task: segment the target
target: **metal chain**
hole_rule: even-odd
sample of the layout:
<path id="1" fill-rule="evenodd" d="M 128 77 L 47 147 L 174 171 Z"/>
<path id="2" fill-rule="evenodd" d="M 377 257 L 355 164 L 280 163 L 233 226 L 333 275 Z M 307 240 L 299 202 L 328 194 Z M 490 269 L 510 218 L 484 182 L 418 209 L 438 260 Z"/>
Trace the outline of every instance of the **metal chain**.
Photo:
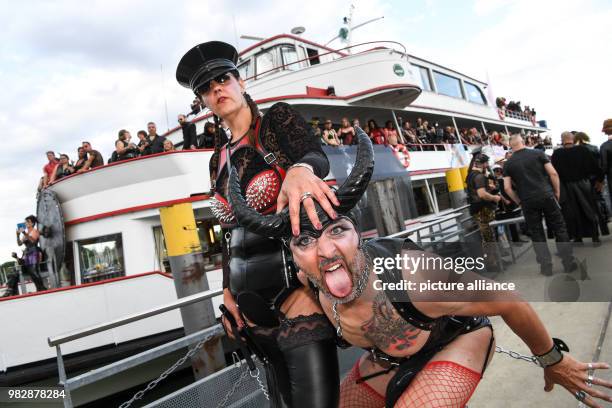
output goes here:
<path id="1" fill-rule="evenodd" d="M 263 393 L 265 398 L 269 401 L 269 395 L 268 391 L 263 383 L 261 379 L 260 374 L 259 368 L 258 367 L 255 376 L 254 374 L 250 372 L 251 377 L 255 379 Z"/>
<path id="2" fill-rule="evenodd" d="M 524 355 L 515 351 L 509 350 L 507 350 L 500 346 L 496 346 L 495 351 L 495 352 L 499 353 L 506 354 L 512 358 L 533 363 L 539 366 L 539 364 L 537 360 L 534 356 Z"/>
<path id="3" fill-rule="evenodd" d="M 131 404 L 143 397 L 145 393 L 156 387 L 158 383 L 162 381 L 183 364 L 198 351 L 203 347 L 205 343 L 215 337 L 216 337 L 216 333 L 211 335 L 209 335 L 200 341 L 182 357 L 170 367 L 165 371 L 157 378 L 149 383 L 145 388 L 135 393 L 133 397 L 129 400 L 121 404 L 118 408 L 127 408 L 131 406 Z"/>
<path id="4" fill-rule="evenodd" d="M 234 384 L 230 390 L 225 396 L 221 402 L 217 405 L 217 408 L 221 408 L 226 406 L 230 398 L 243 383 L 248 377 L 247 374 L 249 373 L 249 369 L 247 368 L 242 371 L 242 372 L 240 376 L 236 382 Z"/>
<path id="5" fill-rule="evenodd" d="M 230 390 L 225 396 L 221 402 L 217 406 L 217 408 L 221 408 L 226 406 L 229 400 L 229 399 L 244 382 L 247 378 L 247 374 L 256 380 L 266 399 L 269 401 L 269 394 L 260 377 L 260 372 L 258 367 L 256 368 L 256 372 L 254 375 L 249 369 L 247 364 L 239 377 Z M 238 368 L 242 366 L 242 361 L 238 357 L 235 351 L 232 355 L 234 362 L 234 366 Z M 258 360 L 255 355 L 252 360 Z"/>

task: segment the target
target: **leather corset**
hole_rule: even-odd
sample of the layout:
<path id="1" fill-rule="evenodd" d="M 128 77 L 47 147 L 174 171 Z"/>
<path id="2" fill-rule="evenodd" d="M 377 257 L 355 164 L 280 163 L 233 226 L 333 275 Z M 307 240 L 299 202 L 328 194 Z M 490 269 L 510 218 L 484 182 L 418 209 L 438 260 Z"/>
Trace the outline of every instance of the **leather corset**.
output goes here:
<path id="1" fill-rule="evenodd" d="M 229 272 L 229 288 L 236 300 L 242 313 L 251 321 L 262 326 L 275 326 L 279 324 L 278 313 L 279 307 L 291 292 L 302 284 L 297 277 L 297 271 L 290 257 L 289 251 L 284 249 L 281 240 L 266 237 L 253 233 L 241 227 L 236 227 L 231 230 Z"/>

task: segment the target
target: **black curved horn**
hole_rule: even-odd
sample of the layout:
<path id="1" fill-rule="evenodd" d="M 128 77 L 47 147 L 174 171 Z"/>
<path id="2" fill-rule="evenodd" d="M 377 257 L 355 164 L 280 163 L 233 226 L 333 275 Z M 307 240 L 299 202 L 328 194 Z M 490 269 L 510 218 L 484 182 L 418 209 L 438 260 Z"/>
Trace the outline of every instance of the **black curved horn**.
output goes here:
<path id="1" fill-rule="evenodd" d="M 368 135 L 359 127 L 355 127 L 356 135 L 358 138 L 358 145 L 355 164 L 348 177 L 345 181 L 339 188 L 336 193 L 340 205 L 336 208 L 339 213 L 346 213 L 354 207 L 360 199 L 367 188 L 373 173 L 374 165 L 374 153 L 372 144 Z"/>
<path id="2" fill-rule="evenodd" d="M 291 235 L 291 230 L 289 218 L 287 212 L 273 215 L 262 215 L 248 205 L 242 195 L 236 168 L 232 167 L 230 173 L 228 190 L 229 201 L 234 215 L 241 226 L 252 232 L 263 236 L 272 237 L 282 237 Z"/>

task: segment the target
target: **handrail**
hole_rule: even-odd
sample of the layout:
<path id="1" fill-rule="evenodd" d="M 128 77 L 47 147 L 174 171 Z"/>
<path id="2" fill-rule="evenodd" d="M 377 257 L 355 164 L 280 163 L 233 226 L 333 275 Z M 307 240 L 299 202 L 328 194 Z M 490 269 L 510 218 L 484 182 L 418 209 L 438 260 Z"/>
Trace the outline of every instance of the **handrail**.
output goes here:
<path id="1" fill-rule="evenodd" d="M 413 234 L 424 229 L 431 228 L 431 227 L 442 223 L 448 221 L 454 220 L 461 216 L 463 210 L 469 208 L 469 205 L 465 205 L 447 213 L 438 218 L 429 221 L 425 221 L 422 225 L 416 226 L 412 228 L 389 235 L 387 238 L 398 238 Z"/>
<path id="2" fill-rule="evenodd" d="M 50 347 L 56 346 L 65 343 L 95 334 L 133 322 L 157 315 L 166 312 L 220 295 L 223 293 L 222 289 L 215 289 L 202 292 L 181 298 L 176 301 L 142 312 L 136 313 L 118 318 L 105 323 L 94 325 L 81 329 L 48 338 L 48 343 Z"/>

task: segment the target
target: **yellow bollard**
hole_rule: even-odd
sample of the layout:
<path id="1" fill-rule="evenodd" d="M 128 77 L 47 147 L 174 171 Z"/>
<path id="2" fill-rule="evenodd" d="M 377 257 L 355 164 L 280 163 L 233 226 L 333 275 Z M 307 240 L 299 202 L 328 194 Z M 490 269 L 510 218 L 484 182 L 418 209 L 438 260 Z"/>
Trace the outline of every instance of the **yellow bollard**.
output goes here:
<path id="1" fill-rule="evenodd" d="M 179 256 L 196 252 L 201 250 L 200 242 L 197 232 L 195 219 L 191 203 L 183 203 L 161 208 L 160 209 L 160 218 L 165 239 L 168 256 Z"/>
<path id="2" fill-rule="evenodd" d="M 446 171 L 446 180 L 448 185 L 448 189 L 452 194 L 452 192 L 464 190 L 464 180 L 461 173 L 460 168 L 454 168 Z"/>
<path id="3" fill-rule="evenodd" d="M 461 177 L 463 181 L 464 188 L 467 188 L 467 185 L 466 181 L 468 173 L 469 166 L 460 167 Z"/>
<path id="4" fill-rule="evenodd" d="M 462 176 L 460 168 L 454 168 L 446 171 L 446 179 L 448 187 L 450 201 L 453 208 L 457 208 L 461 207 L 466 204 L 466 195 L 464 187 L 464 180 Z"/>
<path id="5" fill-rule="evenodd" d="M 160 217 L 168 256 L 176 291 L 177 297 L 181 298 L 209 290 L 203 253 L 202 252 L 193 210 L 191 203 L 183 203 L 160 208 Z M 196 379 L 201 379 L 225 366 L 223 349 L 219 337 L 207 342 L 204 347 L 191 357 L 192 367 Z M 216 323 L 212 301 L 210 299 L 199 303 L 181 307 L 181 313 L 185 334 L 189 335 L 211 326 Z M 203 406 L 206 404 L 202 403 L 196 405 Z"/>

